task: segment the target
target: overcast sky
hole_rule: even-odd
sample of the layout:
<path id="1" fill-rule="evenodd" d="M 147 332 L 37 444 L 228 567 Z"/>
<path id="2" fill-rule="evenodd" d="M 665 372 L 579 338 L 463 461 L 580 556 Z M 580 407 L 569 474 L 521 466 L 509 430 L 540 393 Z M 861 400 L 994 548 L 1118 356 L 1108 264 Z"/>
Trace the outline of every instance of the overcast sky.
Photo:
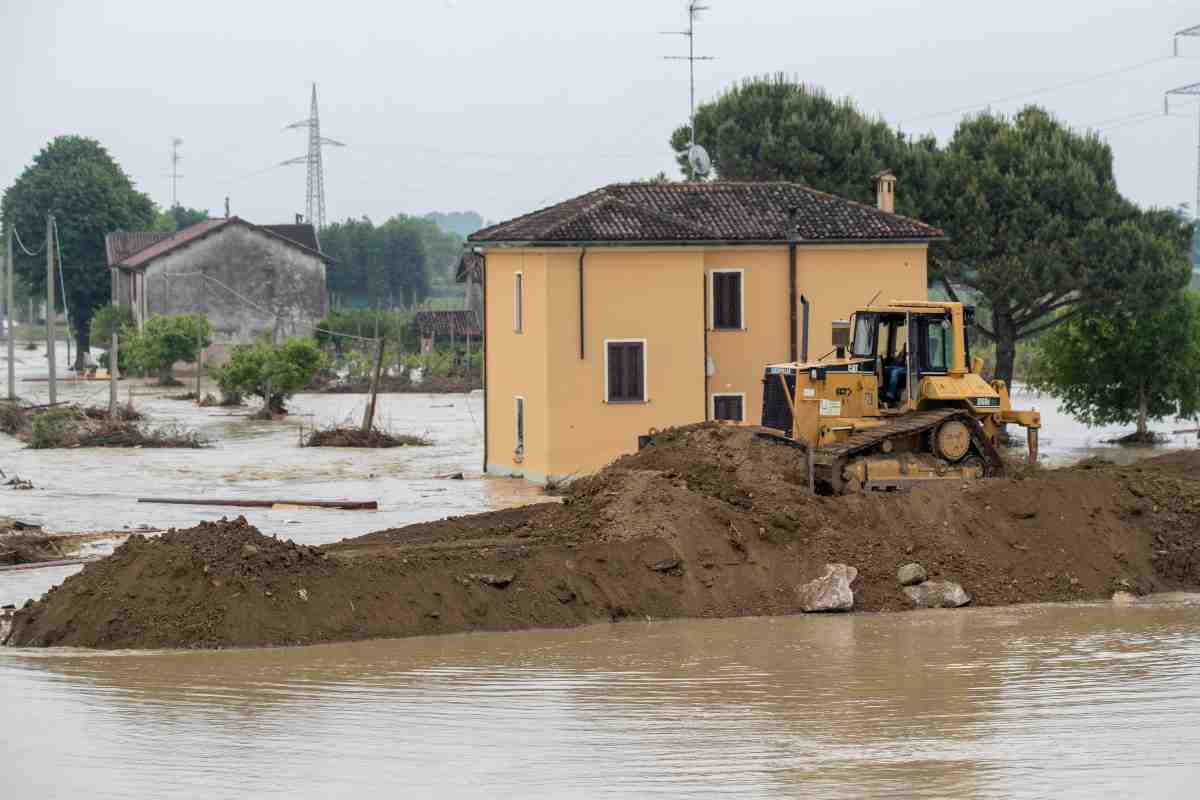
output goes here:
<path id="1" fill-rule="evenodd" d="M 179 202 L 218 214 L 229 195 L 234 213 L 260 223 L 288 221 L 304 208 L 305 168 L 272 166 L 306 151 L 305 133 L 283 127 L 307 116 L 311 83 L 317 81 L 323 134 L 348 145 L 325 150 L 327 219 L 473 209 L 497 221 L 611 182 L 647 177 L 661 170 L 677 175 L 666 139 L 687 117 L 687 64 L 659 58 L 686 50 L 685 40 L 656 33 L 685 25 L 684 0 L 422 0 L 418 2 L 115 2 L 51 0 L 0 0 L 0 183 L 7 187 L 45 143 L 57 134 L 78 133 L 98 138 L 141 188 L 163 206 L 170 205 L 170 137 L 183 138 Z M 910 129 L 948 137 L 961 113 L 939 114 L 1161 58 L 1153 64 L 1031 97 L 1071 124 L 1083 127 L 1116 118 L 1121 124 L 1102 133 L 1113 145 L 1120 189 L 1140 204 L 1171 205 L 1194 201 L 1197 164 L 1197 98 L 1173 103 L 1177 117 L 1160 118 L 1164 90 L 1200 81 L 1200 38 L 1183 39 L 1182 58 L 1169 59 L 1174 31 L 1200 24 L 1196 0 L 1005 0 L 842 0 L 825 4 L 792 0 L 712 0 L 697 29 L 697 51 L 719 59 L 697 65 L 697 100 L 709 99 L 742 77 L 784 70 Z M 1021 100 L 992 104 L 998 111 L 1018 108 Z"/>

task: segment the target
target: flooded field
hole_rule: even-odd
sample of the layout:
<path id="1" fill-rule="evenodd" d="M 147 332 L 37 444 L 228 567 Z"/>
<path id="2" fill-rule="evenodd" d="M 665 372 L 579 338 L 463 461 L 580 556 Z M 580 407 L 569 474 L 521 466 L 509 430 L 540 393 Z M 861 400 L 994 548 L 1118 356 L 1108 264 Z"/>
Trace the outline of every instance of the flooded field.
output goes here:
<path id="1" fill-rule="evenodd" d="M 1177 595 L 1128 607 L 1088 604 L 829 617 L 794 617 L 602 625 L 573 630 L 460 635 L 302 648 L 208 652 L 119 653 L 0 650 L 0 703 L 5 709 L 5 794 L 16 797 L 83 796 L 98 798 L 403 796 L 408 797 L 951 797 L 1040 798 L 1192 797 L 1200 758 L 1193 739 L 1200 717 L 1200 598 Z"/>

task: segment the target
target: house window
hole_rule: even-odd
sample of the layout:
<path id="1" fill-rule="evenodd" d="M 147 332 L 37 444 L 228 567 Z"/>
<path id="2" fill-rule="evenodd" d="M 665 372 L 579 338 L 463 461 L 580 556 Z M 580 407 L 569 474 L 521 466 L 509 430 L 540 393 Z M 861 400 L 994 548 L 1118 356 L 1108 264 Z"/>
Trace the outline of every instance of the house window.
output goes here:
<path id="1" fill-rule="evenodd" d="M 523 272 L 516 272 L 514 275 L 514 331 L 519 333 L 523 331 Z"/>
<path id="2" fill-rule="evenodd" d="M 646 357 L 645 340 L 606 340 L 606 402 L 614 403 L 627 402 L 645 402 L 647 398 L 645 382 L 646 368 Z"/>
<path id="3" fill-rule="evenodd" d="M 739 330 L 744 328 L 744 306 L 743 283 L 744 271 L 740 269 L 716 270 L 711 272 L 711 287 L 713 328 L 717 330 Z"/>
<path id="4" fill-rule="evenodd" d="M 729 393 L 727 394 L 714 394 L 712 399 L 713 405 L 713 418 L 719 420 L 744 422 L 744 407 L 745 397 L 744 393 Z"/>
<path id="5" fill-rule="evenodd" d="M 524 401 L 524 397 L 515 397 L 515 434 L 516 444 L 514 452 L 514 457 L 519 461 L 523 455 L 525 443 L 525 428 Z"/>

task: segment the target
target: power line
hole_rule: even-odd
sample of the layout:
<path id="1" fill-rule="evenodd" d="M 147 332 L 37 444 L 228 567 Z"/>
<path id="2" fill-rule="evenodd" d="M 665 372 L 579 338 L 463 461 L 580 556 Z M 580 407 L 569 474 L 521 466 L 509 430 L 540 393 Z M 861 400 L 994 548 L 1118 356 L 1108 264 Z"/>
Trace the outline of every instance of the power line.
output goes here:
<path id="1" fill-rule="evenodd" d="M 32 251 L 24 245 L 15 226 L 12 226 L 12 232 L 16 240 L 19 247 L 23 250 L 26 255 L 31 257 L 36 256 L 42 252 L 46 245 L 45 241 L 36 251 Z"/>
<path id="2" fill-rule="evenodd" d="M 903 120 L 896 124 L 901 125 L 971 111 L 1053 92 L 1140 69 L 1164 61 L 1171 60 L 1175 56 L 1160 57 L 1055 84 L 1001 97 L 988 101 L 921 115 Z"/>
<path id="3" fill-rule="evenodd" d="M 1164 92 L 1164 114 L 1169 114 L 1169 103 L 1171 95 L 1182 96 L 1200 96 L 1200 81 Z M 1196 205 L 1194 211 L 1196 220 L 1200 222 L 1200 119 L 1198 119 L 1197 171 L 1196 176 Z M 1190 34 L 1186 31 L 1176 35 L 1200 35 L 1200 33 Z M 1189 30 L 1200 31 L 1200 26 L 1197 27 Z"/>

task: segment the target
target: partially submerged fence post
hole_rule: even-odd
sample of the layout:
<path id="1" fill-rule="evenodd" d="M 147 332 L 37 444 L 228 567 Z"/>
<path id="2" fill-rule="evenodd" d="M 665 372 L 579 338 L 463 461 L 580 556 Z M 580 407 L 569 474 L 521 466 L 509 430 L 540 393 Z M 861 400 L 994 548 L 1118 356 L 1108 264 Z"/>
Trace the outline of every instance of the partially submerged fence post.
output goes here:
<path id="1" fill-rule="evenodd" d="M 383 363 L 384 343 L 382 338 L 376 338 L 376 362 L 371 381 L 370 394 L 364 414 L 362 429 L 362 433 L 369 433 L 372 428 Z"/>
<path id="2" fill-rule="evenodd" d="M 114 331 L 111 336 L 111 344 L 109 354 L 109 368 L 110 378 L 109 407 L 108 411 L 110 418 L 116 419 L 118 414 L 118 379 L 119 349 L 118 334 Z"/>
<path id="3" fill-rule="evenodd" d="M 197 326 L 197 348 L 196 371 L 196 387 L 195 392 L 197 405 L 201 404 L 201 378 L 203 367 L 203 337 L 202 330 L 199 324 Z"/>

